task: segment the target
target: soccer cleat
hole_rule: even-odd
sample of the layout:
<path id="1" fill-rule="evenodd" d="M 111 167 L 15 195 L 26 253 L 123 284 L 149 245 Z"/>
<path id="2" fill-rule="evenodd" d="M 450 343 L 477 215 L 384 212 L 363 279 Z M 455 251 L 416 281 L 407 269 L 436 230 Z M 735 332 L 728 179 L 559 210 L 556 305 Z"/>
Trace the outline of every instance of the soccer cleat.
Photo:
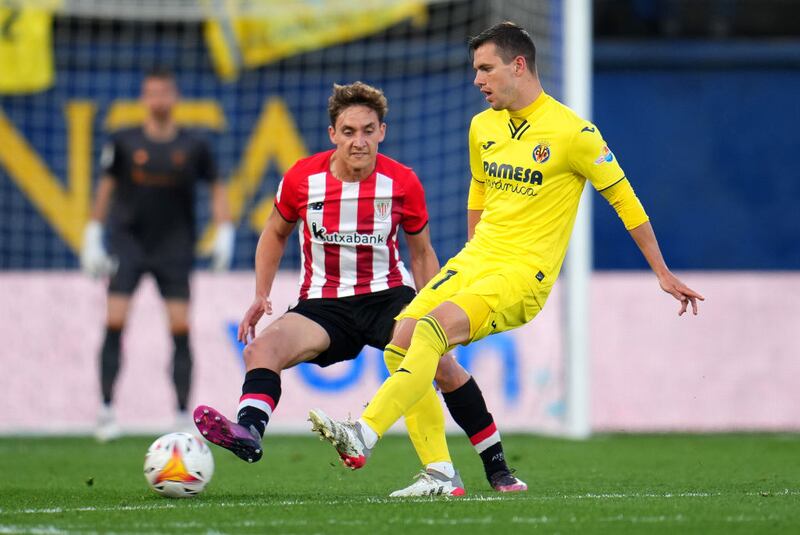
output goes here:
<path id="1" fill-rule="evenodd" d="M 329 418 L 322 410 L 314 409 L 309 412 L 309 419 L 312 423 L 312 430 L 320 435 L 321 440 L 325 440 L 332 444 L 336 449 L 345 466 L 355 470 L 363 467 L 371 453 L 371 449 L 366 447 L 361 430 L 361 424 L 357 422 L 339 422 Z"/>
<path id="2" fill-rule="evenodd" d="M 528 490 L 527 484 L 513 475 L 513 470 L 501 470 L 489 476 L 489 482 L 493 489 L 499 492 L 523 492 Z"/>
<path id="3" fill-rule="evenodd" d="M 261 459 L 263 453 L 261 439 L 257 430 L 252 425 L 249 429 L 241 425 L 231 421 L 214 409 L 208 406 L 200 405 L 194 411 L 194 421 L 197 428 L 206 439 L 214 444 L 229 450 L 243 460 L 252 463 Z"/>
<path id="4" fill-rule="evenodd" d="M 115 440 L 122 436 L 122 432 L 115 418 L 113 409 L 109 406 L 104 405 L 101 409 L 98 419 L 97 426 L 95 430 L 94 435 L 97 441 L 103 443 Z"/>
<path id="5" fill-rule="evenodd" d="M 431 496 L 462 496 L 466 494 L 465 488 L 458 471 L 454 471 L 454 477 L 450 478 L 436 470 L 428 469 L 422 471 L 415 476 L 416 481 L 408 487 L 392 492 L 389 497 L 408 497 Z"/>

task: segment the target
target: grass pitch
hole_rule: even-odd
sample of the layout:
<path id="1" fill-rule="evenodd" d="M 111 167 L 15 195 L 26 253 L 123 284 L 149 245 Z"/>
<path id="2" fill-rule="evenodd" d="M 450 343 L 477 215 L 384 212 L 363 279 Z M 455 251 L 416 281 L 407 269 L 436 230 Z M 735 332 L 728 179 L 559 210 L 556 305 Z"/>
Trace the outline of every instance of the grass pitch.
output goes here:
<path id="1" fill-rule="evenodd" d="M 331 447 L 313 437 L 266 436 L 264 460 L 248 466 L 228 452 L 213 446 L 217 470 L 205 494 L 190 500 L 164 499 L 149 490 L 142 475 L 143 455 L 154 437 L 128 438 L 104 446 L 84 438 L 9 438 L 0 440 L 0 533 L 285 533 L 294 534 L 431 532 L 440 533 L 634 533 L 800 533 L 800 435 L 600 436 L 584 442 L 524 436 L 504 436 L 504 444 L 510 463 L 531 487 L 526 494 L 500 495 L 488 489 L 479 460 L 463 436 L 451 437 L 451 452 L 469 490 L 465 498 L 387 499 L 388 492 L 409 484 L 419 466 L 406 437 L 384 438 L 365 469 L 353 473 L 341 467 Z"/>

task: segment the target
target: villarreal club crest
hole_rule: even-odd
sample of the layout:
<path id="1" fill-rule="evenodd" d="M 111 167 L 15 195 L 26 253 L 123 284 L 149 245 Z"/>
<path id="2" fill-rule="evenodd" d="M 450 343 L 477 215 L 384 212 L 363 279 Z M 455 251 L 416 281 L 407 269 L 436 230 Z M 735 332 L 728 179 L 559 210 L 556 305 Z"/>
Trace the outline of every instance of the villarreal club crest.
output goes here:
<path id="1" fill-rule="evenodd" d="M 535 146 L 532 152 L 532 156 L 533 160 L 537 163 L 542 164 L 546 162 L 550 159 L 551 151 L 549 143 L 541 142 Z"/>

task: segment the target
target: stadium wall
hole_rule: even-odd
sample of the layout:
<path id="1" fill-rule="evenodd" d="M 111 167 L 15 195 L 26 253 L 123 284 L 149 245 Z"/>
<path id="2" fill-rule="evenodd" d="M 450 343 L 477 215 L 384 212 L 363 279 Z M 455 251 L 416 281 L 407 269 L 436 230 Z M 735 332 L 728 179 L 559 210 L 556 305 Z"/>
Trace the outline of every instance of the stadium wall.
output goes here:
<path id="1" fill-rule="evenodd" d="M 596 274 L 592 282 L 592 326 L 591 418 L 594 431 L 647 431 L 800 430 L 800 400 L 795 379 L 800 375 L 796 337 L 788 325 L 800 325 L 800 273 L 743 273 L 687 272 L 680 275 L 704 291 L 710 302 L 698 317 L 677 317 L 677 303 L 659 290 L 655 279 L 647 273 L 608 272 Z M 102 335 L 103 285 L 75 273 L 7 273 L 0 274 L 0 307 L 5 316 L 0 324 L 2 373 L 0 377 L 0 433 L 90 432 L 100 403 L 97 357 Z M 476 376 L 501 430 L 553 432 L 563 425 L 564 405 L 560 388 L 559 284 L 540 317 L 519 331 L 495 335 L 469 348 L 456 348 L 457 358 Z M 191 399 L 234 413 L 244 372 L 240 345 L 234 341 L 236 325 L 253 292 L 251 273 L 220 275 L 198 273 L 192 282 L 195 301 L 191 339 L 195 352 L 195 388 Z M 123 339 L 124 357 L 117 389 L 117 409 L 121 424 L 131 431 L 166 431 L 174 420 L 170 364 L 171 350 L 164 313 L 153 282 L 147 279 L 134 301 L 131 320 Z M 274 431 L 305 432 L 308 408 L 319 406 L 340 417 L 358 413 L 386 376 L 379 351 L 369 349 L 357 359 L 324 370 L 307 364 L 283 373 L 283 396 L 271 426 Z M 290 306 L 296 295 L 297 273 L 283 271 L 276 282 L 273 307 L 278 313 Z"/>
<path id="2" fill-rule="evenodd" d="M 608 42 L 595 48 L 594 117 L 650 215 L 670 265 L 676 269 L 755 270 L 800 270 L 800 222 L 795 213 L 800 195 L 800 182 L 797 170 L 797 127 L 800 123 L 800 41 L 770 42 L 713 43 L 672 41 L 663 42 Z M 627 237 L 612 211 L 601 205 L 594 211 L 595 267 L 599 269 L 647 269 L 646 263 L 636 249 L 627 246 Z"/>

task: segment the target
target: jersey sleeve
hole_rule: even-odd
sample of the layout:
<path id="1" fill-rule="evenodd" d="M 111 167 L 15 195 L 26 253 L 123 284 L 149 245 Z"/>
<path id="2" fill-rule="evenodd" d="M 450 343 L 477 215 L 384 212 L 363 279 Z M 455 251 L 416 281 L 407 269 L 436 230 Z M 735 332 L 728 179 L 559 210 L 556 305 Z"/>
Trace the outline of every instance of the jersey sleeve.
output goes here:
<path id="1" fill-rule="evenodd" d="M 404 231 L 408 234 L 416 234 L 422 231 L 428 223 L 428 214 L 423 187 L 419 179 L 415 173 L 410 171 L 405 184 L 404 200 L 402 204 L 402 215 L 401 224 Z"/>
<path id="2" fill-rule="evenodd" d="M 124 158 L 118 136 L 113 133 L 102 147 L 100 158 L 100 168 L 103 175 L 109 176 L 116 180 L 121 176 L 122 163 Z"/>
<path id="3" fill-rule="evenodd" d="M 291 168 L 284 176 L 279 183 L 275 197 L 274 204 L 275 208 L 284 220 L 290 223 L 296 222 L 299 217 L 299 210 L 297 196 L 296 180 Z"/>
<path id="4" fill-rule="evenodd" d="M 209 143 L 205 140 L 198 140 L 197 156 L 198 160 L 197 167 L 198 178 L 205 182 L 213 182 L 219 178 L 218 171 L 215 159 Z"/>
<path id="5" fill-rule="evenodd" d="M 574 135 L 569 152 L 569 163 L 574 172 L 590 181 L 597 191 L 605 189 L 626 177 L 613 153 L 609 148 L 596 126 L 584 122 L 579 131 Z"/>
<path id="6" fill-rule="evenodd" d="M 484 206 L 484 185 L 485 179 L 480 152 L 479 142 L 476 138 L 474 120 L 470 127 L 468 144 L 469 150 L 471 178 L 468 197 L 467 208 L 471 210 L 483 210 Z"/>

